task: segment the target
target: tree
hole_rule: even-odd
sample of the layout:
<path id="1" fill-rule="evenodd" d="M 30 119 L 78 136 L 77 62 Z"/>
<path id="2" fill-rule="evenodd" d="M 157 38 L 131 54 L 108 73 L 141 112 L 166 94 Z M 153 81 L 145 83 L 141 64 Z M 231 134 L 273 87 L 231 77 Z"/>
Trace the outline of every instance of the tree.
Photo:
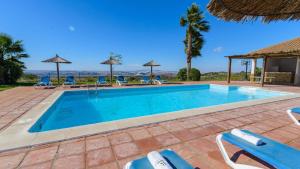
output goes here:
<path id="1" fill-rule="evenodd" d="M 0 84 L 11 84 L 16 82 L 17 80 L 22 74 L 25 67 L 24 62 L 21 61 L 22 58 L 26 58 L 30 56 L 23 52 L 25 51 L 23 45 L 22 41 L 19 40 L 15 41 L 9 36 L 5 34 L 1 33 L 3 34 L 0 34 Z"/>
<path id="2" fill-rule="evenodd" d="M 201 74 L 199 70 L 195 68 L 191 68 L 191 70 L 190 74 L 189 79 L 193 81 L 199 81 L 201 78 Z M 177 75 L 177 78 L 182 81 L 186 81 L 187 79 L 187 74 L 186 76 L 187 70 L 186 68 L 181 68 L 183 69 L 180 69 Z"/>
<path id="3" fill-rule="evenodd" d="M 191 62 L 192 58 L 196 57 L 201 56 L 201 54 L 200 50 L 202 49 L 204 41 L 203 37 L 202 32 L 208 32 L 209 30 L 209 26 L 208 22 L 204 20 L 204 16 L 202 11 L 199 8 L 197 4 L 193 3 L 191 7 L 189 8 L 188 8 L 186 16 L 180 18 L 180 25 L 187 28 L 186 31 L 186 37 L 184 41 L 186 57 L 187 67 L 187 80 L 189 80 L 189 76 L 191 68 Z"/>

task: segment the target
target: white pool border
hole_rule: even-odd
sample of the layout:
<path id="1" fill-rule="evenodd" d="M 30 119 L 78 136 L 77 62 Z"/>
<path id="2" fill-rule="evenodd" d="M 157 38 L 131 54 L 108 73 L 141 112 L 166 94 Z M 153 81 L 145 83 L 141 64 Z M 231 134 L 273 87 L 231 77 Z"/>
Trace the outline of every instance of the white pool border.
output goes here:
<path id="1" fill-rule="evenodd" d="M 300 94 L 266 89 L 264 88 L 233 85 L 234 86 L 249 88 L 254 88 L 266 90 L 273 92 L 288 93 L 289 95 L 275 97 L 271 98 L 237 102 L 194 109 L 188 109 L 172 112 L 158 114 L 146 116 L 132 118 L 86 125 L 79 126 L 68 128 L 53 130 L 42 132 L 33 133 L 27 132 L 31 127 L 52 105 L 65 91 L 57 91 L 55 92 L 40 103 L 27 112 L 19 119 L 4 130 L 0 131 L 0 152 L 3 151 L 10 150 L 23 147 L 27 147 L 70 139 L 74 138 L 117 130 L 132 127 L 140 126 L 142 125 L 166 121 L 203 114 L 227 110 L 250 106 L 284 100 L 296 98 L 300 97 Z M 121 89 L 119 88 L 110 88 L 108 90 Z M 219 85 L 223 87 L 228 85 Z M 213 86 L 217 84 L 209 84 Z M 200 84 L 192 84 L 195 85 L 202 85 Z"/>

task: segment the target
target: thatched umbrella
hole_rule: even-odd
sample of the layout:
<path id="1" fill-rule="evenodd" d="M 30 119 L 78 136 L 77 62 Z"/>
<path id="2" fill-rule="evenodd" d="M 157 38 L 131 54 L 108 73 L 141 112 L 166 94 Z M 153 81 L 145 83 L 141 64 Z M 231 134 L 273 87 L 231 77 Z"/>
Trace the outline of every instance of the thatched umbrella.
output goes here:
<path id="1" fill-rule="evenodd" d="M 153 68 L 155 66 L 160 66 L 160 64 L 156 63 L 156 62 L 152 60 L 149 62 L 144 64 L 143 66 L 150 67 L 150 78 L 152 84 L 152 80 Z"/>
<path id="2" fill-rule="evenodd" d="M 121 64 L 119 61 L 112 58 L 109 59 L 105 61 L 100 63 L 103 64 L 110 65 L 110 80 L 112 86 L 113 82 L 112 83 L 113 78 L 112 65 Z"/>
<path id="3" fill-rule="evenodd" d="M 47 62 L 56 63 L 57 73 L 58 86 L 59 84 L 60 86 L 60 82 L 59 69 L 59 63 L 64 63 L 68 64 L 73 63 L 65 59 L 60 57 L 56 54 L 56 56 L 52 58 L 42 61 L 43 62 Z"/>
<path id="4" fill-rule="evenodd" d="M 255 20 L 261 18 L 263 22 L 267 22 L 279 20 L 300 20 L 300 0 L 211 0 L 208 5 L 207 8 L 213 15 L 227 21 L 242 21 Z"/>

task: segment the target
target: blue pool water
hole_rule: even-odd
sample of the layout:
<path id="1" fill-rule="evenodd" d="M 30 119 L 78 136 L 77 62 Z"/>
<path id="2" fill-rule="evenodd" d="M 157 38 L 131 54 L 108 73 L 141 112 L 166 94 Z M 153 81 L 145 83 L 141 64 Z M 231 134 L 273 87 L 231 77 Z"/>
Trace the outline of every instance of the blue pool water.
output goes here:
<path id="1" fill-rule="evenodd" d="M 136 117 L 170 112 L 188 109 L 198 108 L 235 102 L 268 98 L 285 95 L 287 93 L 276 92 L 253 88 L 232 86 L 210 85 L 183 85 L 181 86 L 156 87 L 117 89 L 100 89 L 96 91 L 65 91 L 56 101 L 40 118 L 29 130 L 31 132 L 39 132 L 90 124 L 110 121 Z"/>

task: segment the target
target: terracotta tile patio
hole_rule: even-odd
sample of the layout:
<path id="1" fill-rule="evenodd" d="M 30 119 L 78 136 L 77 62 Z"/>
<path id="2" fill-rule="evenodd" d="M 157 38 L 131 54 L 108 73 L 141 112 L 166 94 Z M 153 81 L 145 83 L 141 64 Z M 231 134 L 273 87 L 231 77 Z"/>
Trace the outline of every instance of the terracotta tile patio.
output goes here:
<path id="1" fill-rule="evenodd" d="M 118 131 L 59 142 L 26 148 L 3 152 L 0 153 L 0 169 L 21 168 L 79 168 L 121 169 L 126 162 L 144 155 L 149 151 L 170 148 L 174 150 L 194 166 L 203 169 L 222 169 L 228 168 L 224 162 L 218 150 L 215 140 L 217 134 L 237 127 L 252 131 L 300 149 L 300 136 L 299 127 L 293 124 L 284 111 L 289 108 L 295 106 L 300 105 L 300 98 L 253 106 L 218 112 L 182 119 L 126 129 Z M 19 87 L 14 89 L 0 92 L 0 132 L 38 103 L 56 90 L 37 90 L 30 87 Z M 250 155 L 241 151 L 232 145 L 226 144 L 227 150 L 232 154 L 237 153 L 241 154 L 237 161 L 247 164 L 253 164 L 265 168 L 269 168 L 264 164 L 252 159 Z M 300 92 L 300 87 L 280 86 L 267 86 L 266 88 L 277 90 L 295 92 Z M 237 84 L 247 85 L 242 82 Z"/>

